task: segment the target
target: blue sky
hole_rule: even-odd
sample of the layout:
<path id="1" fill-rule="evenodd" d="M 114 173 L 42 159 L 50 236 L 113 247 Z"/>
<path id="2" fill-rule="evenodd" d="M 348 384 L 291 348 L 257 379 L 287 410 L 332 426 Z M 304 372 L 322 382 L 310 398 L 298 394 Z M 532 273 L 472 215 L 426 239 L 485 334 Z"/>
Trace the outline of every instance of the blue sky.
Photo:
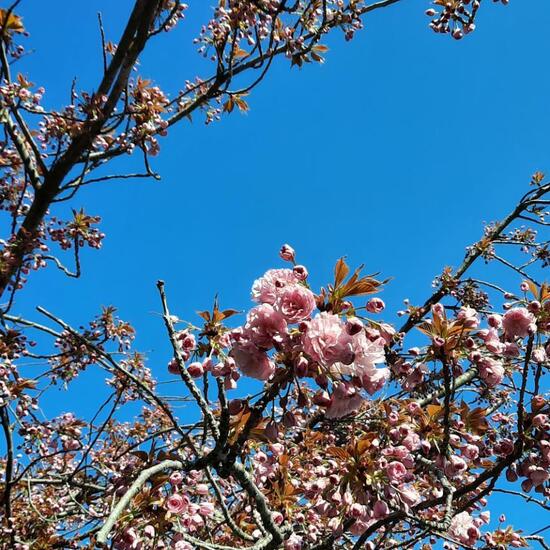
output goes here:
<path id="1" fill-rule="evenodd" d="M 83 277 L 70 281 L 52 268 L 33 275 L 15 310 L 27 314 L 39 303 L 77 326 L 94 316 L 100 305 L 112 304 L 138 329 L 136 348 L 147 353 L 153 373 L 165 381 L 169 349 L 160 317 L 155 280 L 165 279 L 172 310 L 184 319 L 195 320 L 194 311 L 209 307 L 216 292 L 224 307 L 248 308 L 251 282 L 269 268 L 281 266 L 277 253 L 282 242 L 293 244 L 317 287 L 329 281 L 335 261 L 345 254 L 351 264 L 366 263 L 366 270 L 394 278 L 383 294 L 390 321 L 405 297 L 418 304 L 429 294 L 433 277 L 446 265 L 460 264 L 466 246 L 481 236 L 482 222 L 502 218 L 526 189 L 533 171 L 549 171 L 550 77 L 546 61 L 550 44 L 550 5 L 547 0 L 513 1 L 506 7 L 486 2 L 480 12 L 476 32 L 459 42 L 432 33 L 424 12 L 429 3 L 415 0 L 379 11 L 365 20 L 365 29 L 349 44 L 337 33 L 324 41 L 330 48 L 325 64 L 293 69 L 282 59 L 248 99 L 251 110 L 246 116 L 236 113 L 206 128 L 199 116 L 171 131 L 153 165 L 163 181 L 121 181 L 86 189 L 70 205 L 103 217 L 104 249 L 83 254 Z M 108 40 L 116 41 L 132 2 L 127 0 L 41 3 L 25 1 L 20 4 L 33 54 L 23 59 L 19 69 L 38 85 L 46 86 L 45 106 L 59 107 L 68 99 L 71 80 L 77 75 L 80 89 L 91 89 L 98 80 L 101 62 L 96 13 L 102 11 Z M 208 3 L 192 1 L 187 18 L 179 30 L 158 39 L 143 57 L 140 73 L 174 93 L 196 75 L 206 76 L 210 66 L 196 54 L 192 39 L 208 16 Z M 71 393 L 58 394 L 51 404 L 53 409 L 87 408 L 87 395 L 103 391 L 100 378 L 90 375 Z M 125 159 L 118 167 L 131 172 L 138 165 L 138 157 Z M 545 518 L 533 516 L 527 521 L 535 529 Z M 513 289 L 520 282 L 510 277 L 506 281 Z"/>

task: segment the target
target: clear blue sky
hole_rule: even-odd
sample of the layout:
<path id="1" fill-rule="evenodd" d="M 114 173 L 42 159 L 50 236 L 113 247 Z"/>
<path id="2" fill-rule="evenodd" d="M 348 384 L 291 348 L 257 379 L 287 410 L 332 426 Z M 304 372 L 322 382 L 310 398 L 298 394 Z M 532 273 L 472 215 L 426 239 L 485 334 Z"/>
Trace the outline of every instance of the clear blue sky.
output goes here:
<path id="1" fill-rule="evenodd" d="M 316 287 L 328 281 L 336 258 L 346 254 L 351 262 L 395 278 L 382 295 L 388 304 L 388 320 L 406 297 L 416 304 L 428 296 L 432 279 L 446 265 L 458 265 L 468 244 L 479 238 L 483 222 L 501 218 L 525 190 L 534 170 L 550 171 L 550 73 L 547 60 L 550 49 L 550 3 L 546 0 L 513 0 L 508 7 L 484 2 L 474 34 L 459 42 L 431 33 L 424 11 L 429 2 L 407 0 L 373 14 L 350 44 L 337 33 L 324 42 L 331 47 L 325 64 L 297 69 L 280 59 L 262 85 L 249 97 L 250 111 L 246 116 L 236 113 L 206 128 L 199 117 L 171 131 L 153 165 L 163 181 L 122 181 L 87 189 L 71 205 L 101 216 L 107 237 L 103 249 L 83 254 L 83 278 L 70 281 L 52 268 L 35 275 L 20 297 L 17 312 L 28 313 L 37 302 L 77 325 L 91 318 L 102 304 L 113 304 L 138 330 L 136 348 L 148 353 L 152 370 L 162 381 L 167 379 L 168 346 L 160 319 L 155 280 L 165 279 L 172 309 L 183 318 L 194 320 L 194 311 L 207 308 L 218 291 L 223 306 L 247 309 L 251 282 L 269 267 L 281 266 L 276 252 L 284 241 L 296 247 L 300 262 L 308 266 Z M 34 52 L 20 66 L 33 82 L 46 87 L 45 105 L 59 107 L 68 97 L 71 80 L 77 75 L 81 88 L 90 89 L 98 80 L 101 62 L 96 13 L 102 11 L 108 39 L 116 42 L 132 2 L 128 0 L 81 2 L 62 0 L 44 3 L 25 0 L 20 6 Z M 179 30 L 158 39 L 142 60 L 141 73 L 175 93 L 189 77 L 209 74 L 191 42 L 208 15 L 207 2 L 191 0 L 187 18 Z M 97 402 L 82 397 L 102 392 L 100 379 L 90 375 L 69 394 L 59 393 L 51 404 L 53 410 L 67 410 Z M 122 168 L 132 172 L 139 159 L 125 159 Z M 541 527 L 543 516 L 528 518 L 530 528 Z"/>

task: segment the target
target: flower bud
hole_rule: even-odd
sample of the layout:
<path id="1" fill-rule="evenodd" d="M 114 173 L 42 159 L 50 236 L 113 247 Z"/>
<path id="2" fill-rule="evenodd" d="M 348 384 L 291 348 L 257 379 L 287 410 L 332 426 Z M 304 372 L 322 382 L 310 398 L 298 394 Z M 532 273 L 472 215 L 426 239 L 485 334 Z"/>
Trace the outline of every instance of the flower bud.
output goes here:
<path id="1" fill-rule="evenodd" d="M 367 302 L 366 307 L 366 308 L 368 312 L 377 314 L 383 311 L 385 307 L 385 304 L 383 300 L 379 298 L 372 298 Z"/>
<path id="2" fill-rule="evenodd" d="M 187 370 L 190 375 L 194 378 L 197 378 L 202 376 L 204 372 L 203 366 L 201 362 L 196 361 L 188 365 Z"/>
<path id="3" fill-rule="evenodd" d="M 282 259 L 286 261 L 293 262 L 295 261 L 295 251 L 290 245 L 286 244 L 284 244 L 281 248 L 279 254 Z"/>
<path id="4" fill-rule="evenodd" d="M 233 416 L 238 414 L 243 410 L 245 403 L 242 399 L 233 399 L 228 402 L 228 410 L 230 415 Z"/>
<path id="5" fill-rule="evenodd" d="M 305 266 L 301 265 L 295 265 L 293 268 L 293 272 L 295 277 L 299 280 L 302 281 L 306 280 L 308 276 L 308 272 Z"/>
<path id="6" fill-rule="evenodd" d="M 179 365 L 176 359 L 174 357 L 168 364 L 168 371 L 172 374 L 176 374 L 174 375 L 180 374 L 180 370 Z"/>
<path id="7" fill-rule="evenodd" d="M 439 336 L 437 336 L 433 338 L 433 345 L 437 347 L 443 347 L 445 344 L 445 339 Z"/>

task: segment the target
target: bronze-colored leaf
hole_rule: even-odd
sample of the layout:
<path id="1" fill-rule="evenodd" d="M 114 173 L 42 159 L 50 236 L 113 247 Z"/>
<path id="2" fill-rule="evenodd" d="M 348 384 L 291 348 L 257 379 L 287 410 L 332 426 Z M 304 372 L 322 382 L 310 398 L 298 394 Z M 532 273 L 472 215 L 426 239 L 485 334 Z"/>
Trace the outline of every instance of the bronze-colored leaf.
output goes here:
<path id="1" fill-rule="evenodd" d="M 11 33 L 24 33 L 25 29 L 22 22 L 22 18 L 13 13 L 9 13 L 7 9 L 0 8 L 0 28 L 4 30 L 4 32 Z"/>
<path id="2" fill-rule="evenodd" d="M 206 321 L 209 322 L 210 320 L 210 313 L 207 311 L 199 311 L 196 313 Z"/>
<path id="3" fill-rule="evenodd" d="M 429 416 L 433 419 L 435 419 L 442 415 L 444 410 L 444 407 L 440 405 L 430 404 L 426 406 L 426 410 Z"/>
<path id="4" fill-rule="evenodd" d="M 344 258 L 340 258 L 337 262 L 335 266 L 335 288 L 338 288 L 348 275 L 350 270 L 348 266 L 344 260 Z"/>
<path id="5" fill-rule="evenodd" d="M 232 96 L 230 96 L 228 100 L 225 103 L 223 109 L 224 112 L 230 113 L 233 111 L 234 107 L 235 104 Z"/>
<path id="6" fill-rule="evenodd" d="M 536 300 L 542 301 L 540 296 L 539 293 L 538 287 L 531 281 L 528 280 L 524 282 L 526 282 L 531 292 Z"/>
<path id="7" fill-rule="evenodd" d="M 351 457 L 347 450 L 337 447 L 330 447 L 327 449 L 327 453 L 332 456 L 339 458 L 342 460 L 349 460 Z"/>
<path id="8" fill-rule="evenodd" d="M 315 51 L 324 53 L 325 52 L 326 52 L 330 49 L 325 45 L 321 44 L 317 44 L 311 48 Z"/>
<path id="9" fill-rule="evenodd" d="M 226 309 L 221 312 L 222 318 L 222 320 L 224 320 L 232 316 L 240 313 L 240 311 L 239 310 L 231 309 Z"/>
<path id="10" fill-rule="evenodd" d="M 366 452 L 372 445 L 372 441 L 374 438 L 373 436 L 376 434 L 367 434 L 369 435 L 363 437 L 358 441 L 357 442 L 355 446 L 355 450 L 357 455 L 360 456 Z"/>

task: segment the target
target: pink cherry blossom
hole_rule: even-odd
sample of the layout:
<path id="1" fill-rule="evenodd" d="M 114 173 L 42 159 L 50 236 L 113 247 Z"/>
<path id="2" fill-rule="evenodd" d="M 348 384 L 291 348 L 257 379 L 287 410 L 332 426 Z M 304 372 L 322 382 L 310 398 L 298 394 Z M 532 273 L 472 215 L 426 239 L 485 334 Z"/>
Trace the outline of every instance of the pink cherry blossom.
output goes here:
<path id="1" fill-rule="evenodd" d="M 204 372 L 204 369 L 202 363 L 198 361 L 191 363 L 187 366 L 187 370 L 192 377 L 197 378 L 202 376 Z"/>
<path id="2" fill-rule="evenodd" d="M 270 269 L 263 276 L 255 281 L 252 288 L 252 296 L 254 301 L 262 303 L 274 304 L 276 300 L 277 296 L 281 289 L 287 285 L 296 283 L 296 277 L 291 269 Z"/>
<path id="3" fill-rule="evenodd" d="M 275 372 L 275 366 L 268 356 L 253 343 L 245 340 L 235 344 L 231 351 L 231 355 L 240 371 L 247 376 L 261 380 L 266 380 Z"/>
<path id="4" fill-rule="evenodd" d="M 361 382 L 366 391 L 371 395 L 381 390 L 388 380 L 390 376 L 390 369 L 383 367 L 385 368 L 374 368 L 364 372 L 361 378 Z"/>
<path id="5" fill-rule="evenodd" d="M 467 465 L 463 458 L 462 458 L 457 455 L 451 455 L 450 460 L 446 461 L 444 470 L 446 475 L 450 478 L 456 477 L 462 473 L 467 469 Z"/>
<path id="6" fill-rule="evenodd" d="M 302 338 L 304 350 L 313 359 L 323 365 L 329 366 L 337 362 L 341 362 L 348 364 L 352 362 L 354 356 L 352 348 L 352 340 L 345 330 L 344 325 L 338 316 L 327 312 L 323 312 L 316 315 L 312 320 L 307 323 L 307 329 Z"/>
<path id="7" fill-rule="evenodd" d="M 359 408 L 363 401 L 363 399 L 355 387 L 347 382 L 335 383 L 331 404 L 326 411 L 326 418 L 339 418 L 350 414 Z"/>
<path id="8" fill-rule="evenodd" d="M 492 387 L 502 382 L 505 372 L 502 363 L 490 357 L 484 357 L 478 363 L 478 368 L 481 379 L 490 387 Z"/>
<path id="9" fill-rule="evenodd" d="M 169 479 L 170 483 L 174 486 L 178 486 L 182 484 L 183 480 L 183 476 L 181 472 L 177 471 L 176 471 L 171 474 Z"/>
<path id="10" fill-rule="evenodd" d="M 480 331 L 479 336 L 484 340 L 486 348 L 491 352 L 497 354 L 501 354 L 504 348 L 504 344 L 500 340 L 497 330 L 493 328 L 489 328 L 491 329 Z"/>
<path id="11" fill-rule="evenodd" d="M 407 471 L 405 467 L 401 462 L 397 461 L 392 461 L 386 466 L 385 470 L 388 477 L 390 481 L 396 482 L 400 482 L 406 475 Z"/>
<path id="12" fill-rule="evenodd" d="M 412 506 L 418 503 L 421 499 L 420 493 L 416 489 L 412 487 L 407 487 L 400 490 L 400 494 L 401 498 L 407 505 Z"/>
<path id="13" fill-rule="evenodd" d="M 457 319 L 463 322 L 464 327 L 469 328 L 478 328 L 480 321 L 478 312 L 474 309 L 470 307 L 465 306 L 460 309 L 457 315 Z"/>
<path id="14" fill-rule="evenodd" d="M 504 331 L 509 338 L 514 338 L 518 337 L 522 338 L 526 337 L 529 333 L 536 330 L 536 320 L 533 314 L 523 307 L 520 307 L 511 309 L 505 313 L 502 320 Z"/>
<path id="15" fill-rule="evenodd" d="M 189 500 L 187 496 L 182 495 L 178 493 L 174 493 L 167 498 L 165 502 L 165 508 L 170 512 L 177 515 L 183 514 L 187 509 L 189 504 Z"/>
<path id="16" fill-rule="evenodd" d="M 474 520 L 468 512 L 461 512 L 454 517 L 449 528 L 449 532 L 452 536 L 454 538 L 461 543 L 472 547 L 480 537 L 480 533 L 478 529 L 475 525 Z"/>
<path id="17" fill-rule="evenodd" d="M 215 510 L 213 503 L 209 502 L 204 502 L 200 504 L 199 509 L 199 514 L 206 517 L 209 517 L 213 515 Z"/>
<path id="18" fill-rule="evenodd" d="M 284 546 L 285 550 L 301 550 L 303 546 L 303 538 L 295 533 L 292 533 L 285 542 Z"/>
<path id="19" fill-rule="evenodd" d="M 330 367 L 331 375 L 340 377 L 346 375 L 356 376 L 362 378 L 364 387 L 372 394 L 379 390 L 389 378 L 389 369 L 385 368 L 377 369 L 374 365 L 384 362 L 385 358 L 384 351 L 384 341 L 380 338 L 374 341 L 367 338 L 365 332 L 362 331 L 351 337 L 351 347 L 353 362 L 347 364 L 342 362 L 336 363 Z"/>
<path id="20" fill-rule="evenodd" d="M 309 317 L 316 306 L 314 294 L 307 288 L 300 284 L 286 285 L 277 296 L 274 308 L 285 318 L 288 323 L 296 323 Z"/>
<path id="21" fill-rule="evenodd" d="M 280 342 L 286 334 L 287 328 L 287 324 L 283 316 L 269 304 L 262 304 L 248 311 L 247 322 L 244 328 L 244 336 L 249 339 L 257 346 L 264 349 L 269 349 L 273 346 L 275 342 Z"/>
<path id="22" fill-rule="evenodd" d="M 173 546 L 173 550 L 194 550 L 193 546 L 189 543 L 186 541 L 182 540 L 178 540 L 176 541 L 175 541 Z"/>
<path id="23" fill-rule="evenodd" d="M 386 502 L 379 500 L 377 501 L 376 501 L 373 507 L 373 517 L 376 519 L 381 519 L 385 517 L 389 514 L 389 508 Z"/>
<path id="24" fill-rule="evenodd" d="M 546 362 L 548 359 L 547 355 L 544 348 L 542 346 L 538 346 L 533 350 L 532 354 L 532 358 L 534 362 L 542 364 Z"/>
<path id="25" fill-rule="evenodd" d="M 364 326 L 361 320 L 356 317 L 351 317 L 346 320 L 345 328 L 347 333 L 351 336 L 355 335 L 364 330 Z"/>

